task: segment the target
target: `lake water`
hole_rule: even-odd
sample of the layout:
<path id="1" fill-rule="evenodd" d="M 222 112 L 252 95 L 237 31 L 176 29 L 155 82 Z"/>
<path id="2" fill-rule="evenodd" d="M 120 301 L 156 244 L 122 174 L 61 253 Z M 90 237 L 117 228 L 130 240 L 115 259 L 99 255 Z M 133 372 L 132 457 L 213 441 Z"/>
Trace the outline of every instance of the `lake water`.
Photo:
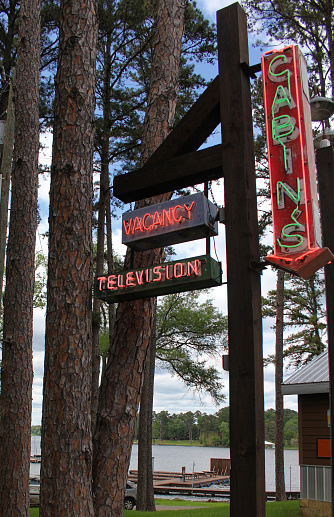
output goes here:
<path id="1" fill-rule="evenodd" d="M 163 445 L 153 445 L 154 470 L 159 471 L 166 471 L 181 472 L 182 467 L 186 467 L 186 472 L 190 472 L 194 471 L 199 472 L 210 469 L 210 458 L 230 458 L 230 450 L 226 448 L 198 447 L 183 446 Z M 298 450 L 285 450 L 284 456 L 285 470 L 285 480 L 286 490 L 299 491 L 300 487 L 299 461 Z M 269 449 L 265 449 L 265 467 L 266 491 L 275 491 L 275 450 Z M 134 444 L 132 450 L 130 465 L 130 469 L 138 469 L 138 445 Z M 31 454 L 37 454 L 41 453 L 39 436 L 32 436 L 32 441 Z M 40 464 L 31 464 L 31 475 L 39 474 Z"/>

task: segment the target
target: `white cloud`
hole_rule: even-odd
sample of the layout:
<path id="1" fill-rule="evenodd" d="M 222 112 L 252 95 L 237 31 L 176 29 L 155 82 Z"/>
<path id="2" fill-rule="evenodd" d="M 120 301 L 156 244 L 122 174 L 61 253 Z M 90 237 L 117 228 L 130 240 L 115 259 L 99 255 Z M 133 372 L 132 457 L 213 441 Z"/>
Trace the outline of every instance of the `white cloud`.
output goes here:
<path id="1" fill-rule="evenodd" d="M 187 391 L 183 382 L 165 371 L 158 371 L 155 376 L 154 393 L 154 411 L 158 413 L 161 411 L 167 411 L 170 413 L 175 413 L 191 411 L 194 412 L 198 410 L 204 412 L 213 413 L 217 411 L 218 407 L 213 404 L 212 400 L 208 395 L 195 393 L 191 391 Z M 227 405 L 228 401 L 226 399 L 226 404 L 222 404 Z"/>
<path id="2" fill-rule="evenodd" d="M 235 3 L 234 0 L 230 1 L 231 0 L 197 0 L 197 4 L 199 8 L 203 13 L 211 22 L 215 22 L 216 20 L 216 11 L 217 11 L 234 3 Z"/>

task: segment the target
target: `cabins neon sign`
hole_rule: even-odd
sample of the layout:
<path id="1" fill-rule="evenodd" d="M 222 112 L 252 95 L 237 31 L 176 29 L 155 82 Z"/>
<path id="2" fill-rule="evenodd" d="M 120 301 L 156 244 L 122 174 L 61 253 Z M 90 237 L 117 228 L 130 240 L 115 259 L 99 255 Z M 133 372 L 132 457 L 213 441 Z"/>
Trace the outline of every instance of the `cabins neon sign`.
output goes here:
<path id="1" fill-rule="evenodd" d="M 99 298 L 110 303 L 166 294 L 203 288 L 221 285 L 221 264 L 217 262 L 209 256 L 203 256 L 152 266 L 135 270 L 124 271 L 118 274 L 100 276 L 95 279 L 95 295 Z"/>
<path id="2" fill-rule="evenodd" d="M 302 276 L 307 277 L 328 262 L 328 256 L 321 247 L 320 220 L 316 185 L 315 164 L 306 64 L 298 46 L 290 46 L 278 51 L 265 52 L 262 57 L 262 65 L 268 153 L 272 207 L 274 242 L 274 254 L 266 257 L 272 264 L 297 272 Z M 305 264 L 309 264 L 305 271 Z M 313 267 L 308 263 L 313 262 Z"/>
<path id="3" fill-rule="evenodd" d="M 122 217 L 122 243 L 137 250 L 142 250 L 184 242 L 218 234 L 218 224 L 216 220 L 218 212 L 218 208 L 205 197 L 203 193 L 199 193 L 185 197 L 154 205 L 141 209 L 124 213 Z"/>

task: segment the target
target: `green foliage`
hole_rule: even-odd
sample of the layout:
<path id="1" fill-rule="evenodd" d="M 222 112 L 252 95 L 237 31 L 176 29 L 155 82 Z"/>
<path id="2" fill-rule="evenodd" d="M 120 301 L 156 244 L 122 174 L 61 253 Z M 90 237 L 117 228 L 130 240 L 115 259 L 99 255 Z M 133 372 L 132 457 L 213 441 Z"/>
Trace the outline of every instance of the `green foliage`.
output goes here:
<path id="1" fill-rule="evenodd" d="M 102 150 L 105 140 L 109 141 L 109 161 L 117 172 L 127 171 L 140 165 L 140 142 L 150 82 L 150 71 L 154 41 L 155 17 L 157 6 L 157 0 L 99 0 L 99 42 L 97 66 L 97 98 L 96 149 L 100 160 L 102 156 Z M 187 2 L 181 64 L 179 93 L 175 123 L 193 103 L 205 85 L 204 78 L 194 72 L 193 61 L 212 62 L 216 52 L 216 36 L 214 26 L 207 21 L 194 2 Z"/>
<path id="2" fill-rule="evenodd" d="M 293 331 L 284 339 L 284 357 L 288 359 L 288 364 L 297 367 L 310 361 L 314 356 L 318 355 L 324 350 L 326 345 L 323 341 L 326 325 L 324 302 L 324 298 L 325 288 L 323 274 L 318 272 L 307 281 L 295 276 L 288 276 L 285 283 L 286 287 L 284 291 L 284 328 L 289 329 Z M 276 317 L 276 289 L 268 293 L 267 298 L 263 298 L 262 303 L 262 312 L 264 317 Z M 271 356 L 267 362 L 274 362 L 275 358 Z"/>
<path id="3" fill-rule="evenodd" d="M 315 2 L 311 0 L 306 0 L 302 2 L 295 0 L 244 0 L 243 4 L 248 13 L 248 21 L 250 28 L 262 38 L 266 39 L 266 45 L 270 44 L 276 47 L 280 45 L 299 44 L 303 49 L 303 53 L 307 57 L 311 86 L 319 88 L 320 95 L 325 96 L 328 88 L 332 93 L 328 96 L 332 97 L 333 92 L 333 77 L 334 71 L 333 67 L 334 57 L 332 53 L 333 29 L 333 5 L 332 0 L 325 0 L 321 2 Z M 260 39 L 258 45 L 264 44 Z"/>
<path id="4" fill-rule="evenodd" d="M 34 303 L 33 301 L 34 308 L 44 308 L 46 304 L 46 293 L 47 271 L 47 259 L 41 251 L 37 251 L 35 258 L 35 273 L 34 296 Z"/>
<path id="5" fill-rule="evenodd" d="M 107 356 L 108 351 L 109 347 L 109 331 L 101 331 L 99 335 L 99 347 L 100 355 L 104 358 L 108 357 Z"/>
<path id="6" fill-rule="evenodd" d="M 223 399 L 221 391 L 222 387 L 218 370 L 207 358 L 215 358 L 227 345 L 227 318 L 223 316 L 210 299 L 203 302 L 198 301 L 201 293 L 194 291 L 189 293 L 179 293 L 166 296 L 161 298 L 157 308 L 157 351 L 156 355 L 158 363 L 174 375 L 175 374 L 183 380 L 188 388 L 208 392 L 217 403 Z"/>
<path id="7" fill-rule="evenodd" d="M 229 424 L 226 422 L 222 421 L 220 424 L 219 429 L 219 431 L 221 435 L 221 446 L 229 448 L 230 446 L 230 441 L 229 428 Z"/>
<path id="8" fill-rule="evenodd" d="M 33 425 L 31 428 L 31 435 L 34 436 L 41 436 L 41 426 L 39 425 Z"/>
<path id="9" fill-rule="evenodd" d="M 285 422 L 284 429 L 284 437 L 285 445 L 294 447 L 299 444 L 298 443 L 298 439 L 295 437 L 298 437 L 298 415 L 296 414 L 291 418 L 287 421 Z"/>
<path id="10" fill-rule="evenodd" d="M 288 409 L 284 409 L 284 447 L 298 447 L 298 413 L 292 410 Z M 270 409 L 264 412 L 265 432 L 265 440 L 274 443 L 276 442 L 275 436 L 276 430 L 276 423 L 275 425 L 276 418 L 275 409 Z"/>
<path id="11" fill-rule="evenodd" d="M 202 413 L 201 411 L 174 414 L 170 414 L 166 411 L 162 411 L 158 413 L 153 412 L 153 439 L 162 441 L 167 440 L 184 440 L 188 439 L 189 433 L 189 422 L 191 423 L 192 429 L 192 436 L 194 440 L 199 439 L 201 445 L 206 446 L 211 446 L 230 447 L 229 418 L 229 407 L 223 407 L 213 414 Z M 284 433 L 285 447 L 298 447 L 298 413 L 289 409 L 284 409 Z M 270 442 L 275 443 L 275 412 L 272 408 L 264 412 L 265 428 L 265 440 Z"/>

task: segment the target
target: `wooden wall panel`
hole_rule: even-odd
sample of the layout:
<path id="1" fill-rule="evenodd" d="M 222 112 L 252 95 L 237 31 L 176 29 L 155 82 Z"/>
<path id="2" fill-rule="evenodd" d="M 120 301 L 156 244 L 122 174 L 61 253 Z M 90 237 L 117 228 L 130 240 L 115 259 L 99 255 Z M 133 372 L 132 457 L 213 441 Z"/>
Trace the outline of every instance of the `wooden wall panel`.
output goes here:
<path id="1" fill-rule="evenodd" d="M 327 393 L 322 394 L 302 395 L 298 395 L 299 416 L 299 434 L 300 464 L 313 465 L 319 465 L 330 466 L 330 458 L 317 458 L 317 442 L 318 438 L 330 438 L 330 429 L 327 420 L 327 412 L 329 408 L 329 397 Z"/>

